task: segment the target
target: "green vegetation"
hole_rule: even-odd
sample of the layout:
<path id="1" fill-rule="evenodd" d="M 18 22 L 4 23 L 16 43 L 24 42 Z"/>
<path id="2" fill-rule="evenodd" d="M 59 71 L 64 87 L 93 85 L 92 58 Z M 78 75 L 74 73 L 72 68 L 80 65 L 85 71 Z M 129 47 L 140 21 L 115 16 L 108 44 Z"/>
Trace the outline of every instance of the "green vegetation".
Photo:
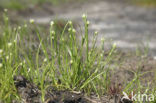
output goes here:
<path id="1" fill-rule="evenodd" d="M 133 0 L 134 3 L 139 5 L 148 6 L 154 6 L 155 8 L 156 4 L 156 0 Z"/>
<path id="2" fill-rule="evenodd" d="M 93 92 L 97 93 L 98 95 L 102 94 L 107 91 L 107 88 L 109 84 L 109 76 L 108 76 L 110 69 L 109 65 L 113 58 L 113 52 L 115 51 L 116 45 L 114 44 L 106 57 L 104 58 L 105 51 L 102 48 L 96 51 L 97 47 L 95 45 L 97 32 L 95 32 L 93 46 L 89 48 L 88 32 L 88 28 L 89 22 L 84 14 L 83 18 L 85 25 L 85 31 L 84 35 L 78 34 L 74 28 L 72 23 L 70 20 L 66 25 L 62 32 L 59 35 L 54 29 L 56 23 L 52 21 L 50 24 L 50 30 L 49 35 L 43 34 L 40 30 L 35 24 L 33 20 L 30 20 L 31 25 L 35 28 L 34 34 L 30 35 L 31 29 L 26 25 L 13 28 L 9 23 L 6 13 L 4 15 L 4 25 L 1 30 L 2 34 L 0 36 L 0 57 L 1 55 L 0 62 L 0 100 L 9 103 L 14 99 L 19 99 L 15 88 L 13 79 L 15 75 L 21 75 L 25 76 L 29 80 L 30 80 L 34 83 L 41 89 L 42 95 L 42 102 L 44 99 L 45 91 L 47 87 L 51 86 L 57 89 L 75 91 L 85 91 L 85 93 L 89 94 Z M 38 42 L 37 47 L 32 48 L 26 45 L 31 45 L 32 41 L 27 40 L 31 40 L 33 35 L 35 35 L 39 38 L 36 38 Z M 77 35 L 81 36 L 81 43 L 78 42 L 76 38 Z M 46 84 L 44 82 L 49 80 L 50 82 Z M 60 81 L 60 83 L 57 82 Z"/>
<path id="3" fill-rule="evenodd" d="M 116 67 L 120 65 L 119 60 L 115 61 L 119 55 L 116 52 L 116 44 L 113 44 L 110 50 L 105 51 L 104 46 L 105 40 L 101 38 L 101 47 L 96 47 L 97 32 L 94 33 L 92 46 L 89 45 L 88 29 L 89 23 L 85 14 L 82 16 L 84 23 L 84 33 L 78 33 L 74 28 L 73 24 L 70 20 L 64 25 L 62 29 L 58 28 L 57 21 L 51 21 L 48 32 L 43 32 L 41 28 L 37 25 L 36 25 L 34 19 L 30 20 L 30 24 L 26 24 L 16 27 L 10 25 L 9 20 L 7 14 L 7 9 L 3 16 L 3 22 L 1 22 L 0 47 L 0 100 L 5 103 L 10 103 L 14 100 L 20 100 L 20 98 L 15 87 L 14 82 L 14 76 L 21 75 L 25 77 L 37 86 L 38 86 L 41 92 L 42 96 L 42 101 L 45 102 L 45 93 L 47 88 L 51 86 L 58 90 L 81 91 L 89 95 L 93 93 L 100 96 L 106 93 L 116 94 L 117 93 L 122 93 L 121 89 L 120 92 L 118 86 L 113 87 L 110 92 L 111 82 L 111 75 Z M 142 67 L 141 62 L 136 63 L 137 71 L 131 71 L 134 75 L 130 82 L 125 83 L 123 89 L 126 93 L 130 94 L 131 91 L 147 93 L 153 93 L 153 89 L 150 89 L 150 84 L 146 87 L 143 86 L 141 81 L 145 74 L 146 74 L 152 71 L 144 72 L 141 71 Z M 137 50 L 137 55 L 139 55 L 139 50 Z M 81 40 L 76 39 L 80 38 Z"/>

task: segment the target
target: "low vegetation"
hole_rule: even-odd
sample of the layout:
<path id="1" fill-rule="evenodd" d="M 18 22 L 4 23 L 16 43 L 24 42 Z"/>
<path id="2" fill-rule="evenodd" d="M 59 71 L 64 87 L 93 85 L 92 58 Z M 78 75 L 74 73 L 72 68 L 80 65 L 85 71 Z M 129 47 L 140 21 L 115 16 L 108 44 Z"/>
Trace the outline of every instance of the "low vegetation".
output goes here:
<path id="1" fill-rule="evenodd" d="M 150 7 L 149 6 L 155 7 L 156 5 L 156 1 L 154 0 L 133 0 L 134 3 L 138 5 L 146 6 Z"/>
<path id="2" fill-rule="evenodd" d="M 153 89 L 150 89 L 150 86 L 148 85 L 145 90 L 141 83 L 141 78 L 146 72 L 142 74 L 139 63 L 137 72 L 133 72 L 135 78 L 131 78 L 131 81 L 124 84 L 121 90 L 120 86 L 122 85 L 118 84 L 112 85 L 111 80 L 112 73 L 115 68 L 119 66 L 118 62 L 114 63 L 114 61 L 118 56 L 116 52 L 116 44 L 112 44 L 112 46 L 109 50 L 105 50 L 104 45 L 105 41 L 102 37 L 101 42 L 101 47 L 96 45 L 97 38 L 98 32 L 94 32 L 92 40 L 92 45 L 89 44 L 89 38 L 88 27 L 90 23 L 87 19 L 87 15 L 83 15 L 82 18 L 84 22 L 84 32 L 79 33 L 74 27 L 72 21 L 68 21 L 64 26 L 63 30 L 56 30 L 56 22 L 51 21 L 49 27 L 49 32 L 43 32 L 32 18 L 29 23 L 19 26 L 14 26 L 10 25 L 9 19 L 7 15 L 7 9 L 3 15 L 3 22 L 1 22 L 0 47 L 0 102 L 10 103 L 14 100 L 19 101 L 21 100 L 16 87 L 15 78 L 18 76 L 22 76 L 37 86 L 41 92 L 41 101 L 44 102 L 46 101 L 45 97 L 46 93 L 48 87 L 52 87 L 56 90 L 63 90 L 83 93 L 87 95 L 93 94 L 99 97 L 109 93 L 114 96 L 120 94 L 124 91 L 129 94 L 134 90 L 136 92 L 140 92 L 153 93 Z"/>
<path id="3" fill-rule="evenodd" d="M 29 80 L 37 85 L 40 89 L 42 93 L 42 100 L 44 103 L 45 99 L 44 99 L 46 88 L 50 86 L 54 88 L 62 90 L 79 91 L 85 91 L 85 93 L 90 94 L 93 92 L 99 95 L 105 93 L 109 84 L 109 69 L 110 71 L 109 63 L 111 62 L 116 45 L 114 44 L 106 57 L 104 57 L 105 52 L 102 48 L 98 50 L 95 45 L 97 32 L 94 33 L 93 46 L 89 48 L 88 32 L 88 28 L 89 22 L 84 14 L 83 18 L 85 26 L 85 31 L 84 35 L 82 34 L 78 34 L 74 28 L 72 22 L 70 21 L 66 24 L 64 30 L 59 35 L 54 29 L 55 22 L 52 21 L 50 24 L 50 28 L 49 35 L 42 33 L 37 27 L 34 22 L 34 20 L 30 20 L 31 25 L 35 28 L 34 34 L 30 35 L 27 32 L 32 30 L 26 24 L 22 26 L 14 27 L 10 26 L 8 17 L 6 13 L 2 16 L 4 16 L 4 25 L 1 30 L 2 34 L 0 36 L 0 57 L 1 55 L 0 62 L 0 100 L 10 103 L 14 99 L 19 99 L 19 98 L 14 85 L 14 76 L 21 75 L 25 77 Z M 36 35 L 38 43 L 33 45 L 37 45 L 32 49 L 30 45 L 34 43 L 27 40 L 30 40 L 32 35 Z M 76 39 L 78 35 L 81 37 L 81 43 Z"/>

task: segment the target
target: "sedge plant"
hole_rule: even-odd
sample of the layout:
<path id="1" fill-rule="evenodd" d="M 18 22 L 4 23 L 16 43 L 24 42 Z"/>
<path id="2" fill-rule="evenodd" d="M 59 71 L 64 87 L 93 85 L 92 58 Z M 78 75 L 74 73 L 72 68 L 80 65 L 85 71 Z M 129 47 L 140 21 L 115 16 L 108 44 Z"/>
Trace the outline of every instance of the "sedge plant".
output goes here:
<path id="1" fill-rule="evenodd" d="M 92 45 L 90 47 L 89 42 L 90 42 L 88 28 L 90 24 L 88 20 L 86 15 L 83 15 L 84 27 L 85 29 L 83 34 L 79 34 L 74 27 L 72 21 L 68 21 L 61 33 L 59 33 L 54 29 L 55 22 L 52 21 L 50 24 L 49 33 L 48 35 L 41 31 L 41 29 L 36 25 L 34 20 L 30 20 L 30 27 L 25 24 L 22 26 L 14 27 L 10 25 L 9 20 L 6 13 L 4 13 L 4 25 L 2 30 L 2 34 L 0 34 L 0 78 L 0 100 L 3 102 L 10 102 L 13 100 L 20 100 L 20 96 L 19 96 L 15 87 L 13 78 L 17 75 L 21 75 L 25 77 L 30 81 L 36 85 L 37 85 L 41 93 L 41 100 L 45 103 L 45 96 L 47 88 L 50 87 L 60 90 L 79 91 L 84 92 L 89 95 L 92 93 L 94 93 L 100 96 L 106 92 L 109 84 L 110 69 L 112 69 L 110 66 L 112 60 L 114 56 L 113 55 L 116 48 L 116 44 L 113 44 L 111 50 L 107 51 L 107 55 L 105 55 L 105 51 L 103 47 L 104 45 L 104 40 L 102 40 L 102 46 L 98 48 L 96 44 L 98 32 L 94 32 Z M 34 41 L 29 41 L 32 36 L 37 38 L 38 43 L 36 47 L 32 49 L 27 45 L 31 42 L 31 43 Z M 31 26 L 35 28 L 31 34 Z M 81 38 L 80 40 L 77 38 Z"/>

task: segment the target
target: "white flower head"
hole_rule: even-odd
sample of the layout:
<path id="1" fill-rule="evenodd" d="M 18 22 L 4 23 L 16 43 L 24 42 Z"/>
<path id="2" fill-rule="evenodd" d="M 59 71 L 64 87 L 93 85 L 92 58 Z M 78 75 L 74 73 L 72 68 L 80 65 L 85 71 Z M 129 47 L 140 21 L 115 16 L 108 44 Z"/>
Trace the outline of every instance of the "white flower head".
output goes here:
<path id="1" fill-rule="evenodd" d="M 74 29 L 71 30 L 73 31 L 71 32 L 76 33 L 76 30 Z"/>
<path id="2" fill-rule="evenodd" d="M 70 60 L 70 64 L 73 64 L 73 60 Z"/>
<path id="3" fill-rule="evenodd" d="M 30 72 L 30 70 L 32 69 L 28 68 L 28 72 Z"/>
<path id="4" fill-rule="evenodd" d="M 4 53 L 3 52 L 2 48 L 1 50 L 0 48 L 0 54 Z"/>
<path id="5" fill-rule="evenodd" d="M 103 57 L 103 54 L 101 52 L 100 56 Z"/>
<path id="6" fill-rule="evenodd" d="M 50 26 L 53 26 L 54 25 L 54 21 L 51 21 L 50 24 Z"/>
<path id="7" fill-rule="evenodd" d="M 35 22 L 34 19 L 30 19 L 29 22 L 32 24 Z"/>
<path id="8" fill-rule="evenodd" d="M 97 33 L 99 32 L 95 31 L 95 35 L 99 34 Z"/>
<path id="9" fill-rule="evenodd" d="M 83 19 L 87 18 L 87 16 L 88 15 L 84 14 L 82 16 Z"/>
<path id="10" fill-rule="evenodd" d="M 12 42 L 16 43 L 18 41 L 16 39 Z"/>
<path id="11" fill-rule="evenodd" d="M 24 64 L 22 62 L 18 65 L 22 66 Z"/>
<path id="12" fill-rule="evenodd" d="M 113 48 L 116 48 L 116 45 L 118 44 L 114 43 L 113 46 Z"/>
<path id="13" fill-rule="evenodd" d="M 0 62 L 0 68 L 4 67 L 3 66 L 2 62 L 1 64 Z"/>
<path id="14" fill-rule="evenodd" d="M 7 12 L 8 10 L 9 9 L 4 9 L 4 12 Z"/>
<path id="15" fill-rule="evenodd" d="M 9 56 L 6 56 L 6 60 L 10 59 L 9 58 Z"/>
<path id="16" fill-rule="evenodd" d="M 12 56 L 12 53 L 10 53 L 10 56 Z"/>
<path id="17" fill-rule="evenodd" d="M 45 57 L 44 62 L 47 62 L 47 58 L 46 59 Z"/>
<path id="18" fill-rule="evenodd" d="M 71 28 L 69 28 L 68 30 L 70 33 L 71 29 Z"/>
<path id="19" fill-rule="evenodd" d="M 91 24 L 90 23 L 90 21 L 87 21 L 87 25 Z"/>
<path id="20" fill-rule="evenodd" d="M 12 43 L 8 43 L 8 47 L 11 47 L 12 45 Z"/>
<path id="21" fill-rule="evenodd" d="M 21 30 L 21 26 L 18 26 L 18 29 Z"/>
<path id="22" fill-rule="evenodd" d="M 72 21 L 68 21 L 69 24 L 72 25 Z"/>
<path id="23" fill-rule="evenodd" d="M 53 34 L 55 34 L 55 31 L 50 32 Z"/>

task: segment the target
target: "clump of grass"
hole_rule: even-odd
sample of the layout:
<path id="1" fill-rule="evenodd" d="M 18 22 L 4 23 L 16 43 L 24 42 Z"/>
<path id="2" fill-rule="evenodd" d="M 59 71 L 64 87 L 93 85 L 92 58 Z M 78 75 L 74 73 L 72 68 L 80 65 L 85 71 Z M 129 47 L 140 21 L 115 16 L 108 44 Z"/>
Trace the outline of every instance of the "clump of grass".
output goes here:
<path id="1" fill-rule="evenodd" d="M 104 41 L 102 41 L 102 47 L 97 49 L 96 45 L 97 36 L 97 32 L 94 33 L 93 42 L 91 47 L 89 46 L 88 31 L 89 22 L 84 14 L 82 18 L 84 22 L 85 32 L 81 34 L 78 34 L 71 21 L 67 22 L 67 23 L 61 33 L 59 35 L 55 30 L 55 22 L 51 21 L 50 26 L 49 35 L 42 33 L 35 23 L 34 19 L 30 21 L 31 25 L 37 29 L 33 30 L 34 34 L 38 37 L 37 40 L 39 43 L 33 50 L 29 48 L 28 43 L 29 45 L 29 40 L 24 44 L 27 38 L 31 37 L 33 35 L 29 35 L 31 28 L 25 25 L 13 28 L 9 23 L 9 20 L 6 13 L 4 13 L 4 25 L 2 29 L 2 34 L 0 34 L 0 77 L 0 100 L 8 103 L 15 99 L 20 99 L 16 91 L 14 84 L 13 77 L 16 75 L 22 75 L 33 82 L 40 88 L 42 95 L 42 101 L 45 102 L 45 95 L 46 89 L 50 86 L 56 89 L 61 90 L 79 91 L 83 91 L 87 94 L 91 94 L 93 92 L 99 95 L 104 94 L 107 90 L 109 83 L 109 72 L 111 68 L 110 63 L 113 59 L 113 54 L 116 47 L 115 43 L 112 47 L 106 57 L 104 48 L 103 50 Z M 81 37 L 81 42 L 76 38 Z M 48 37 L 43 37 L 46 35 Z"/>

